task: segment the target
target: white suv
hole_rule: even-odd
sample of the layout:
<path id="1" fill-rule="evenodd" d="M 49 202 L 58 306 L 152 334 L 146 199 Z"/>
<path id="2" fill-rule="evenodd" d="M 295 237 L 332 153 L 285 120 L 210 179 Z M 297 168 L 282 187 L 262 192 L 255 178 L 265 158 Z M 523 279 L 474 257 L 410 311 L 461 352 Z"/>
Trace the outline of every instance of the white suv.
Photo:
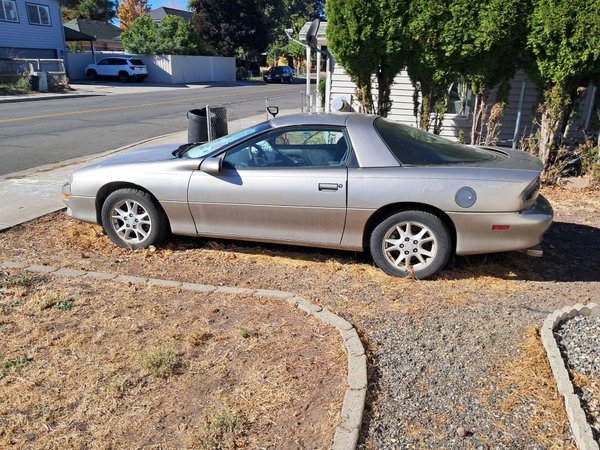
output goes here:
<path id="1" fill-rule="evenodd" d="M 99 77 L 117 77 L 122 82 L 126 82 L 133 78 L 139 81 L 141 81 L 147 77 L 147 70 L 145 65 L 142 60 L 134 58 L 129 58 L 125 57 L 121 58 L 113 57 L 103 59 L 94 64 L 90 64 L 86 66 L 85 71 L 86 77 L 91 80 L 95 80 Z"/>

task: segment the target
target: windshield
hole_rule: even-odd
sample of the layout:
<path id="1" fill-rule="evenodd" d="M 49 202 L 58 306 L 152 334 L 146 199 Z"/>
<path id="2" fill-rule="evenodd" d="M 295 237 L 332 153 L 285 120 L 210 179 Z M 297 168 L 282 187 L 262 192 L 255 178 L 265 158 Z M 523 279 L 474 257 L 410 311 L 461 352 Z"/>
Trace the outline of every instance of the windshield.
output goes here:
<path id="1" fill-rule="evenodd" d="M 404 165 L 439 165 L 475 163 L 495 159 L 495 155 L 488 151 L 474 147 L 470 147 L 412 127 L 387 120 L 379 117 L 374 123 L 376 130 L 399 162 Z"/>
<path id="2" fill-rule="evenodd" d="M 256 133 L 264 131 L 271 128 L 269 122 L 264 122 L 255 126 L 230 134 L 209 142 L 192 147 L 186 151 L 184 155 L 190 158 L 202 158 L 207 156 L 223 147 Z"/>

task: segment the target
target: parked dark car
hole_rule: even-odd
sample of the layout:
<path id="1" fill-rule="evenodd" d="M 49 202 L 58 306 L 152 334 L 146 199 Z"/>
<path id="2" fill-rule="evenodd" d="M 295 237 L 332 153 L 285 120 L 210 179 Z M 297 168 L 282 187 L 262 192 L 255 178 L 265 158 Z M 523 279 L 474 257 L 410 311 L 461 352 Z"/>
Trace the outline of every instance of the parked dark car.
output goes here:
<path id="1" fill-rule="evenodd" d="M 288 66 L 278 66 L 271 68 L 263 74 L 263 79 L 266 83 L 271 82 L 278 82 L 282 83 L 286 82 L 291 83 L 293 82 L 294 70 Z"/>

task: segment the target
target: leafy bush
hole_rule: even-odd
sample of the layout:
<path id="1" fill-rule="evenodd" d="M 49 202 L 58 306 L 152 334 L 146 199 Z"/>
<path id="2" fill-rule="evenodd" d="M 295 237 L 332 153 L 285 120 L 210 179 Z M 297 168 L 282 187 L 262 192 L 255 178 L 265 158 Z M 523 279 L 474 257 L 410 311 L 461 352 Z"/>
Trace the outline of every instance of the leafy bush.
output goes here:
<path id="1" fill-rule="evenodd" d="M 236 79 L 239 80 L 245 80 L 249 79 L 251 75 L 250 71 L 243 67 L 237 67 L 236 70 Z"/>

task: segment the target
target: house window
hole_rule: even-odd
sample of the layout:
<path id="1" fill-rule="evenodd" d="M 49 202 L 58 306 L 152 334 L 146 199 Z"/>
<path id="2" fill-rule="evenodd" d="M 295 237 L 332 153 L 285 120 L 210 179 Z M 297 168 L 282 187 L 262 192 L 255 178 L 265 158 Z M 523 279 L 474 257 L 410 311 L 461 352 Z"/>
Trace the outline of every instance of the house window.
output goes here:
<path id="1" fill-rule="evenodd" d="M 49 7 L 45 5 L 31 4 L 27 3 L 26 5 L 30 24 L 47 26 L 51 26 Z"/>
<path id="2" fill-rule="evenodd" d="M 0 0 L 0 21 L 17 22 L 19 21 L 18 16 L 16 5 L 15 1 L 11 0 Z"/>
<path id="3" fill-rule="evenodd" d="M 449 90 L 449 99 L 447 107 L 447 114 L 455 114 L 459 116 L 463 116 L 468 117 L 469 115 L 471 93 L 469 84 L 461 77 L 452 84 Z"/>

